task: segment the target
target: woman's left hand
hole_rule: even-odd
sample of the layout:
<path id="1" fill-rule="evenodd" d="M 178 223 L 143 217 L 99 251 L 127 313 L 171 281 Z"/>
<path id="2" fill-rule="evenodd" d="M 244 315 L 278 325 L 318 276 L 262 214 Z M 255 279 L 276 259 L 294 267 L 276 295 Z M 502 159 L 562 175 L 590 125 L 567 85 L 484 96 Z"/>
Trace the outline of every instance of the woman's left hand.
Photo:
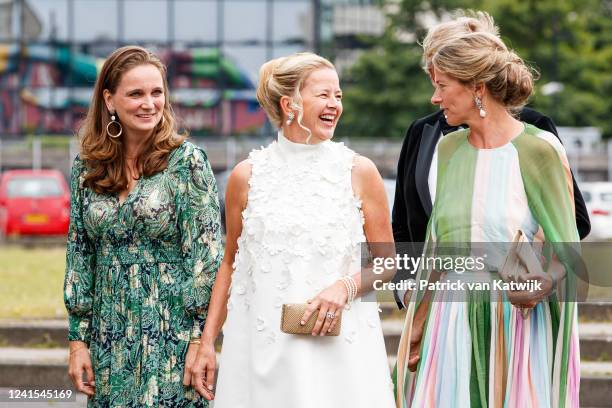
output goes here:
<path id="1" fill-rule="evenodd" d="M 318 317 L 312 332 L 313 336 L 319 335 L 322 336 L 326 335 L 333 330 L 340 315 L 348 299 L 348 293 L 345 285 L 340 281 L 336 281 L 335 283 L 321 291 L 316 297 L 307 302 L 309 305 L 301 320 L 303 326 L 318 309 Z"/>
<path id="2" fill-rule="evenodd" d="M 199 344 L 191 343 L 190 342 L 185 358 L 184 383 L 186 386 L 190 385 L 191 371 L 194 365 L 199 347 Z"/>
<path id="3" fill-rule="evenodd" d="M 203 392 L 202 387 L 199 383 L 204 377 L 202 370 L 198 370 L 200 363 L 198 357 L 198 353 L 200 346 L 199 344 L 189 344 L 185 359 L 185 367 L 184 372 L 183 385 L 188 386 L 192 386 L 199 393 L 208 400 L 212 400 L 213 396 L 208 390 L 203 390 L 207 392 Z"/>

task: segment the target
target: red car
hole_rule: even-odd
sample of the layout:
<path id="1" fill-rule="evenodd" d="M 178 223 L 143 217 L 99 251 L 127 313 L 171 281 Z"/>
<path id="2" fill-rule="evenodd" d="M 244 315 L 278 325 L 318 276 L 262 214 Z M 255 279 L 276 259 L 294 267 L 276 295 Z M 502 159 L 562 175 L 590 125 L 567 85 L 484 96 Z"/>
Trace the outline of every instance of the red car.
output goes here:
<path id="1" fill-rule="evenodd" d="M 61 172 L 54 170 L 12 170 L 4 172 L 0 178 L 0 233 L 7 236 L 30 235 L 62 235 L 68 233 L 70 210 L 70 195 L 68 186 Z"/>

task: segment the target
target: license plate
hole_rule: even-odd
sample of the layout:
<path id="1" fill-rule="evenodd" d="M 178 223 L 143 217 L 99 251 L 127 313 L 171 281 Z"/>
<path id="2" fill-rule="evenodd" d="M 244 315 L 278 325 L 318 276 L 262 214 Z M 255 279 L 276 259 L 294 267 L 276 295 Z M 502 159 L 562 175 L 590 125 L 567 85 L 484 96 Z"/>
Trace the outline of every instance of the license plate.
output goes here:
<path id="1" fill-rule="evenodd" d="M 26 214 L 24 221 L 28 224 L 43 224 L 48 222 L 49 220 L 48 216 L 45 214 L 28 214 L 27 216 Z"/>

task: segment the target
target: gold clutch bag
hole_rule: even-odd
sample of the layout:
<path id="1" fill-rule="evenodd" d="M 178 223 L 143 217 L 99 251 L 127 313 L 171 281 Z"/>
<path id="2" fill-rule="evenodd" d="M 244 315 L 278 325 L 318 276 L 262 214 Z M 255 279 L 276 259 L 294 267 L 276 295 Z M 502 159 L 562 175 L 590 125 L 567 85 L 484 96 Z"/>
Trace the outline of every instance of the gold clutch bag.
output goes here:
<path id="1" fill-rule="evenodd" d="M 515 235 L 505 260 L 501 269 L 499 272 L 501 278 L 505 281 L 518 281 L 521 276 L 525 277 L 529 275 L 529 270 L 535 270 L 539 261 L 530 243 L 522 230 L 518 230 Z M 524 318 L 528 317 L 531 309 L 523 308 L 521 310 Z"/>
<path id="2" fill-rule="evenodd" d="M 529 275 L 530 270 L 536 270 L 539 262 L 538 258 L 531 245 L 522 230 L 518 230 L 512 242 L 503 265 L 499 273 L 503 280 L 508 281 L 518 281 L 521 276 Z"/>
<path id="3" fill-rule="evenodd" d="M 528 242 L 524 234 L 521 230 L 518 230 L 515 235 L 512 243 L 511 244 L 502 267 L 499 273 L 501 277 L 504 281 L 517 281 L 521 275 L 528 272 L 525 266 L 520 259 L 518 253 L 524 245 Z"/>
<path id="4" fill-rule="evenodd" d="M 307 322 L 303 325 L 300 324 L 301 319 L 305 312 L 308 304 L 282 304 L 281 325 L 281 331 L 290 334 L 294 334 L 311 335 L 313 329 L 319 313 L 313 313 Z M 326 334 L 328 336 L 338 336 L 340 332 L 342 313 L 336 316 L 337 321 L 335 326 L 332 331 Z"/>

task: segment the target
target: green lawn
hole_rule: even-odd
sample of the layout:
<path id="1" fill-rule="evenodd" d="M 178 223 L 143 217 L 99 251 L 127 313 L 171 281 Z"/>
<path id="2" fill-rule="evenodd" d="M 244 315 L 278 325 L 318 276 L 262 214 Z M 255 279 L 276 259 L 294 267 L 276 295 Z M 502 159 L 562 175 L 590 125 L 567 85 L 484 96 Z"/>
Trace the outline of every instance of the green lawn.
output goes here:
<path id="1" fill-rule="evenodd" d="M 64 318 L 66 314 L 63 303 L 63 283 L 65 263 L 65 249 L 61 247 L 47 248 L 29 248 L 9 245 L 0 247 L 0 318 Z M 612 287 L 606 279 L 600 282 L 604 268 L 600 265 L 612 265 L 612 252 L 603 247 L 595 251 L 587 247 L 584 254 L 587 261 L 587 268 L 593 272 L 591 276 L 600 278 L 592 282 L 602 286 L 591 285 L 589 292 L 589 300 L 612 302 Z M 394 303 L 390 293 L 378 293 L 378 301 Z"/>
<path id="2" fill-rule="evenodd" d="M 63 303 L 63 282 L 65 263 L 65 249 L 61 247 L 53 248 L 26 248 L 15 246 L 0 246 L 0 318 L 64 318 L 66 314 Z"/>

